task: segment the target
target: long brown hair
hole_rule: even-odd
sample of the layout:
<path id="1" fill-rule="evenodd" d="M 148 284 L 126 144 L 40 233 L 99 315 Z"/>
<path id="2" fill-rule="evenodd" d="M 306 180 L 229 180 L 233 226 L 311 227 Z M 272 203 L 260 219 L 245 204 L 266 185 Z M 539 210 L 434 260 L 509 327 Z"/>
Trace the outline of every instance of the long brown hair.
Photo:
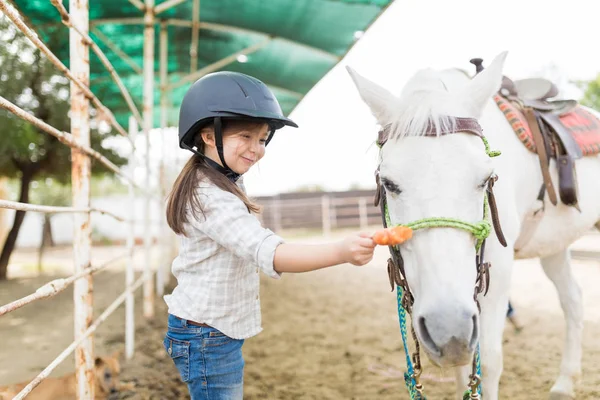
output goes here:
<path id="1" fill-rule="evenodd" d="M 237 196 L 246 206 L 249 212 L 260 213 L 260 207 L 249 199 L 241 189 L 224 175 L 207 164 L 204 159 L 195 153 L 186 163 L 174 183 L 167 200 L 166 216 L 169 227 L 177 234 L 186 235 L 184 224 L 189 222 L 188 207 L 192 218 L 198 219 L 200 214 L 204 215 L 204 210 L 200 199 L 196 190 L 199 184 L 203 179 L 207 179 L 221 189 Z M 223 132 L 224 135 L 237 132 L 252 126 L 254 122 L 242 121 L 228 121 Z M 205 144 L 201 134 L 205 132 L 214 132 L 214 127 L 210 125 L 201 129 L 194 138 L 194 143 L 200 153 L 204 154 Z"/>

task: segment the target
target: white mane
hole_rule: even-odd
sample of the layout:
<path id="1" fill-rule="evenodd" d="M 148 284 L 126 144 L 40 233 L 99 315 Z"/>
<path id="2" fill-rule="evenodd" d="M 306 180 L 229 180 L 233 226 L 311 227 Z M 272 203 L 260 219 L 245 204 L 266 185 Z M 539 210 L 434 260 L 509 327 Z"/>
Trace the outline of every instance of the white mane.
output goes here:
<path id="1" fill-rule="evenodd" d="M 409 80 L 396 104 L 391 108 L 389 118 L 391 122 L 390 138 L 399 138 L 413 136 L 424 136 L 431 124 L 435 128 L 436 136 L 443 130 L 455 131 L 456 121 L 447 114 L 447 104 L 453 101 L 453 96 L 447 89 L 440 72 L 429 69 L 418 72 Z"/>

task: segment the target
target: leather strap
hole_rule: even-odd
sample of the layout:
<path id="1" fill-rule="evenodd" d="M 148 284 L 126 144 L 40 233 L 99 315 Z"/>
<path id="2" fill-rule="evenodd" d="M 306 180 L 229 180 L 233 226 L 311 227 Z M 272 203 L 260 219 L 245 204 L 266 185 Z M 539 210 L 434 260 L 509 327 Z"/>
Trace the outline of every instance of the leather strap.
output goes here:
<path id="1" fill-rule="evenodd" d="M 578 159 L 583 157 L 582 151 L 579 146 L 573 138 L 571 134 L 563 124 L 560 120 L 559 116 L 552 113 L 548 113 L 540 112 L 539 114 L 541 119 L 543 119 L 554 131 L 559 138 L 562 145 L 566 154 L 570 156 L 573 159 Z"/>
<path id="2" fill-rule="evenodd" d="M 523 107 L 523 113 L 532 132 L 533 139 L 536 146 L 543 178 L 549 198 L 552 204 L 556 206 L 557 204 L 557 195 L 551 177 L 549 170 L 549 158 L 542 134 L 539 128 L 538 121 L 536 117 L 534 109 L 527 107 Z"/>
<path id="3" fill-rule="evenodd" d="M 465 132 L 473 134 L 480 137 L 483 137 L 483 131 L 476 118 L 456 117 L 452 117 L 455 123 L 454 129 L 444 128 L 437 129 L 434 124 L 429 123 L 423 135 L 429 137 L 442 136 L 452 134 L 459 132 Z M 380 148 L 388 141 L 392 125 L 388 124 L 381 129 L 378 134 L 377 144 Z"/>
<path id="4" fill-rule="evenodd" d="M 496 175 L 490 178 L 488 184 L 487 193 L 488 199 L 488 203 L 491 215 L 493 226 L 497 237 L 500 243 L 503 247 L 507 247 L 507 243 L 501 227 L 500 221 L 497 208 L 497 205 L 493 191 L 494 182 L 498 179 Z"/>

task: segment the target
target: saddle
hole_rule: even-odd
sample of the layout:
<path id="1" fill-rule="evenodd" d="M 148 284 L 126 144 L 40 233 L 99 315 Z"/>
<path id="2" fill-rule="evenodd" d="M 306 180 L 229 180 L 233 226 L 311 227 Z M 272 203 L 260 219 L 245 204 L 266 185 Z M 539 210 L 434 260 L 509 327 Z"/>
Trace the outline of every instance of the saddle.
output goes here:
<path id="1" fill-rule="evenodd" d="M 558 94 L 557 86 L 550 81 L 542 78 L 533 78 L 514 81 L 504 75 L 498 95 L 509 101 L 512 105 L 522 113 L 531 132 L 536 151 L 538 155 L 544 182 L 540 190 L 539 200 L 543 200 L 545 192 L 553 205 L 557 205 L 558 201 L 555 187 L 550 175 L 549 168 L 550 159 L 554 158 L 558 169 L 559 183 L 558 193 L 563 204 L 579 209 L 578 204 L 577 182 L 575 166 L 575 161 L 583 156 L 581 149 L 560 117 L 575 110 L 578 105 L 576 100 L 550 100 Z"/>

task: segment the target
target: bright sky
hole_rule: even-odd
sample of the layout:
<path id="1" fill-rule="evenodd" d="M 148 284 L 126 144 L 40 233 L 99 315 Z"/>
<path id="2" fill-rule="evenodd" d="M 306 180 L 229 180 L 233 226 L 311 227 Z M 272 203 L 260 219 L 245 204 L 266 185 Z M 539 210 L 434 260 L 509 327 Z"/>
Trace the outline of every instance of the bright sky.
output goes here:
<path id="1" fill-rule="evenodd" d="M 374 118 L 360 98 L 344 66 L 349 65 L 362 75 L 398 94 L 403 85 L 418 69 L 456 67 L 475 71 L 468 59 L 482 57 L 486 66 L 500 51 L 509 50 L 504 73 L 514 79 L 530 77 L 544 72 L 546 76 L 565 81 L 593 79 L 600 71 L 600 54 L 594 41 L 598 34 L 598 17 L 600 13 L 600 0 L 507 0 L 499 1 L 477 0 L 397 0 L 355 46 L 348 56 L 311 91 L 290 116 L 301 128 L 283 128 L 269 145 L 265 157 L 245 177 L 246 188 L 251 196 L 266 195 L 289 191 L 308 185 L 319 185 L 329 190 L 346 190 L 351 186 L 374 187 L 377 149 L 374 145 L 377 129 Z M 570 89 L 568 96 L 579 96 L 579 91 Z"/>

